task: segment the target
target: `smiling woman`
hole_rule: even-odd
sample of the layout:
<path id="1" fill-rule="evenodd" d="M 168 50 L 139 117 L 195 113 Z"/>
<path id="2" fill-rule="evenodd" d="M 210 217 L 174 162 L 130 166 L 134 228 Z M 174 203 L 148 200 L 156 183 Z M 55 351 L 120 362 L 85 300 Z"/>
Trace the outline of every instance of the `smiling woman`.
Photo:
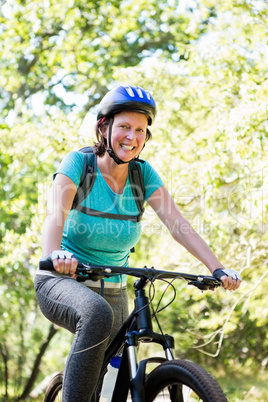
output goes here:
<path id="1" fill-rule="evenodd" d="M 118 158 L 125 163 L 127 163 L 138 156 L 142 150 L 145 144 L 146 136 L 146 132 L 148 124 L 148 120 L 146 116 L 140 113 L 136 112 L 131 112 L 125 111 L 115 115 L 113 124 L 112 128 L 111 139 L 111 143 L 109 145 L 114 151 Z M 104 137 L 107 141 L 108 132 L 107 127 L 102 133 Z"/>
<path id="2" fill-rule="evenodd" d="M 107 150 L 108 155 L 118 164 L 128 163 L 120 159 L 113 151 L 112 136 L 112 130 L 115 117 L 116 118 L 123 112 L 131 112 L 132 118 L 132 123 L 138 126 L 134 128 L 139 132 L 144 131 L 144 124 L 146 125 L 145 136 L 145 142 L 151 138 L 151 133 L 147 126 L 153 123 L 156 113 L 156 107 L 154 99 L 149 92 L 138 87 L 124 86 L 120 86 L 108 92 L 99 105 L 99 110 L 97 118 L 98 122 L 96 128 L 96 135 L 98 142 L 96 145 L 97 149 L 96 155 L 103 156 Z M 123 118 L 121 114 L 121 118 L 117 125 L 118 127 L 123 124 L 121 129 L 126 131 L 129 126 L 129 122 Z M 146 117 L 146 119 L 143 118 L 144 122 L 142 122 L 142 116 Z M 141 121 L 136 121 L 135 116 Z M 136 113 L 134 117 L 133 113 Z"/>
<path id="3" fill-rule="evenodd" d="M 85 166 L 90 170 L 85 153 L 73 151 L 65 157 L 54 176 L 54 180 L 48 204 L 43 236 L 43 258 L 52 260 L 55 272 L 37 271 L 35 286 L 38 301 L 41 309 L 45 316 L 54 323 L 76 334 L 65 368 L 63 387 L 63 401 L 68 402 L 85 402 L 90 400 L 99 376 L 106 348 L 127 316 L 127 298 L 126 275 L 119 275 L 104 279 L 102 284 L 98 281 L 91 283 L 76 281 L 76 269 L 78 260 L 83 263 L 97 265 L 127 266 L 130 250 L 138 243 L 141 233 L 140 210 L 137 204 L 140 196 L 139 189 L 132 177 L 136 174 L 142 178 L 142 195 L 169 230 L 174 239 L 204 264 L 216 276 L 221 279 L 225 289 L 234 290 L 239 287 L 241 280 L 239 274 L 232 270 L 225 269 L 202 238 L 194 231 L 190 224 L 182 215 L 173 199 L 165 187 L 159 175 L 147 161 L 139 160 L 139 155 L 151 134 L 147 127 L 154 122 L 156 111 L 155 102 L 150 93 L 139 87 L 121 86 L 109 91 L 100 104 L 96 129 L 97 142 L 93 150 L 95 173 L 93 184 L 90 188 L 91 175 L 87 175 L 90 192 L 85 191 L 80 210 L 72 208 Z M 114 297 L 107 299 L 107 288 Z M 115 297 L 119 288 L 121 297 Z M 105 294 L 100 295 L 100 287 Z"/>

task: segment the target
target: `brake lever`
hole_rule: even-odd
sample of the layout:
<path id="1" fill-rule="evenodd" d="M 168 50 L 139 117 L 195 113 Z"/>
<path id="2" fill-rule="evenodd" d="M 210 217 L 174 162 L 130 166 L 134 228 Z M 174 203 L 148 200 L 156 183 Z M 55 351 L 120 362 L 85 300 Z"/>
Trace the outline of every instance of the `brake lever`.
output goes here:
<path id="1" fill-rule="evenodd" d="M 196 287 L 200 289 L 201 290 L 214 290 L 216 286 L 217 287 L 216 283 L 207 283 L 197 280 L 192 281 L 188 282 L 188 284 Z M 220 283 L 219 284 L 220 286 Z"/>
<path id="2" fill-rule="evenodd" d="M 208 290 L 209 288 L 209 286 L 201 282 L 197 281 L 191 281 L 187 283 L 189 284 L 187 285 L 191 285 L 196 287 L 201 290 Z"/>
<path id="3" fill-rule="evenodd" d="M 78 275 L 77 280 L 77 281 L 82 282 L 86 281 L 87 280 L 97 281 L 102 279 L 105 277 L 110 277 L 111 270 L 106 268 L 105 269 L 99 268 L 98 269 L 99 272 L 96 272 L 97 268 L 92 269 L 88 266 L 84 264 L 80 264 L 77 268 L 76 274 Z"/>

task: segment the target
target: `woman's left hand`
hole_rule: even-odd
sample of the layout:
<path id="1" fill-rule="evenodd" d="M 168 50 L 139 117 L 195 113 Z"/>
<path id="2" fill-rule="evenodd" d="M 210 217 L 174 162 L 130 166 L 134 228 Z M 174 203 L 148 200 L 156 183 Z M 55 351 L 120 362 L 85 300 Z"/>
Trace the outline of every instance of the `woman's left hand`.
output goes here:
<path id="1" fill-rule="evenodd" d="M 242 280 L 240 274 L 236 272 L 237 271 L 231 269 L 219 268 L 214 271 L 212 275 L 218 279 L 222 281 L 224 289 L 229 290 L 236 290 L 238 289 L 240 285 Z"/>

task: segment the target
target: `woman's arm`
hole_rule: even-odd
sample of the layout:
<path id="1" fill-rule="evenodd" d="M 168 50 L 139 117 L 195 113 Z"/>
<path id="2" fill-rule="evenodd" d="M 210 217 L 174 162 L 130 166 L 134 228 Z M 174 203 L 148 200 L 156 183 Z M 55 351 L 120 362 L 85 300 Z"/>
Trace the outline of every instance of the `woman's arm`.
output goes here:
<path id="1" fill-rule="evenodd" d="M 187 220 L 183 216 L 180 212 L 175 202 L 165 187 L 166 186 L 162 186 L 151 195 L 148 200 L 149 205 L 153 208 L 161 220 L 166 226 L 175 240 L 189 251 L 194 256 L 199 260 L 213 273 L 216 269 L 220 268 L 224 269 L 224 266 L 220 262 L 204 240 L 200 237 Z M 225 289 L 234 290 L 238 288 L 241 282 L 240 280 L 235 280 L 226 275 L 221 278 Z"/>
<path id="2" fill-rule="evenodd" d="M 48 257 L 53 251 L 61 249 L 61 244 L 64 225 L 66 219 L 70 211 L 77 190 L 73 181 L 65 175 L 59 173 L 56 176 L 48 199 L 46 216 L 43 230 L 42 251 L 43 258 Z M 69 274 L 73 275 L 76 269 L 77 263 L 76 259 L 72 258 L 68 258 L 66 259 L 54 259 L 53 263 L 55 270 L 61 273 Z"/>

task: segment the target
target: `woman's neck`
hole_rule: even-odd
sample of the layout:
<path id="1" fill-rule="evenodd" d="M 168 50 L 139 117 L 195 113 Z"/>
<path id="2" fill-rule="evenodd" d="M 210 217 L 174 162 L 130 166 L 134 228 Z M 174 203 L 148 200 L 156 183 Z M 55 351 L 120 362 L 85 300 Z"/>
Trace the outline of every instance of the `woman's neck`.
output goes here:
<path id="1" fill-rule="evenodd" d="M 102 173 L 103 177 L 109 186 L 115 193 L 119 194 L 123 193 L 124 186 L 125 186 L 128 174 L 128 163 L 120 165 L 116 164 L 112 158 L 106 153 L 101 157 L 97 157 L 97 164 L 101 173 Z"/>

